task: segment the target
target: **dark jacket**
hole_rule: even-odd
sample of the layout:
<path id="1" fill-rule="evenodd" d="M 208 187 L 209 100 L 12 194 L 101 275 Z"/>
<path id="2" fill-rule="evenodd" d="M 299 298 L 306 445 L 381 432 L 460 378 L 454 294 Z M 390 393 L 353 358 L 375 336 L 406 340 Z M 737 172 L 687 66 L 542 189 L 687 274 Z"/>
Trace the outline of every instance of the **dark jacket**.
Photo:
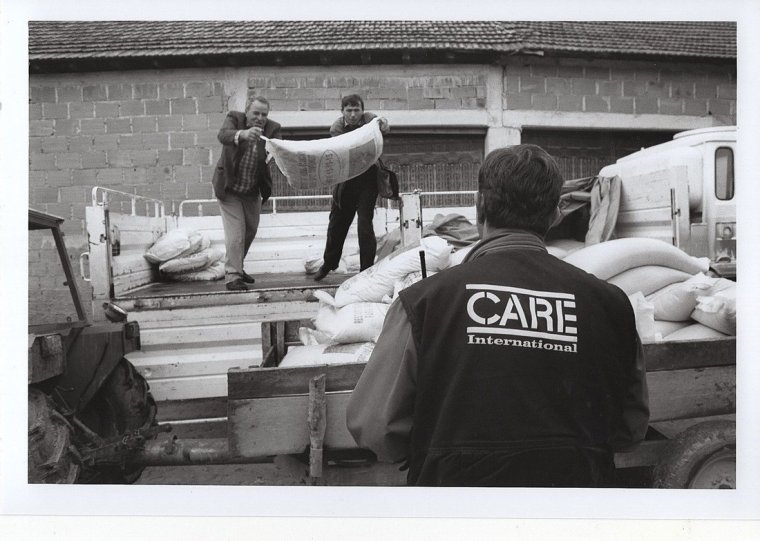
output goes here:
<path id="1" fill-rule="evenodd" d="M 246 129 L 246 118 L 244 113 L 236 111 L 230 111 L 227 115 L 217 137 L 223 146 L 222 152 L 213 176 L 212 181 L 215 196 L 222 201 L 225 197 L 226 188 L 232 186 L 239 173 L 240 162 L 250 142 L 246 140 L 240 140 L 238 145 L 233 144 L 236 131 Z M 266 163 L 265 141 L 260 138 L 259 143 L 255 182 L 259 189 L 260 194 L 264 203 L 271 196 L 272 188 L 272 178 Z M 279 123 L 268 119 L 263 128 L 263 135 L 268 138 L 281 138 L 281 127 Z"/>
<path id="2" fill-rule="evenodd" d="M 599 486 L 609 482 L 614 466 L 612 451 L 626 404 L 631 377 L 635 373 L 639 345 L 632 308 L 624 292 L 548 254 L 541 243 L 524 234 L 525 242 L 481 249 L 478 257 L 407 288 L 399 294 L 410 322 L 418 356 L 409 463 L 409 483 L 420 485 L 479 486 Z"/>

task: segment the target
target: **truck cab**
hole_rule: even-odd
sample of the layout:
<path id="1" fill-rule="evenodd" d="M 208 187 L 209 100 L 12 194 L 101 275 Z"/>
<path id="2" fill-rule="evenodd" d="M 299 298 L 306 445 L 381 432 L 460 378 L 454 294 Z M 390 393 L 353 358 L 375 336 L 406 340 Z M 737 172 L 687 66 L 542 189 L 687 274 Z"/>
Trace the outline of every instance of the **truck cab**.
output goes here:
<path id="1" fill-rule="evenodd" d="M 622 185 L 619 214 L 615 231 L 617 237 L 646 237 L 657 238 L 673 244 L 693 256 L 709 258 L 713 272 L 729 278 L 736 277 L 736 214 L 734 168 L 736 145 L 736 126 L 698 129 L 676 134 L 672 141 L 644 149 L 603 168 L 599 173 L 600 177 L 620 177 Z"/>

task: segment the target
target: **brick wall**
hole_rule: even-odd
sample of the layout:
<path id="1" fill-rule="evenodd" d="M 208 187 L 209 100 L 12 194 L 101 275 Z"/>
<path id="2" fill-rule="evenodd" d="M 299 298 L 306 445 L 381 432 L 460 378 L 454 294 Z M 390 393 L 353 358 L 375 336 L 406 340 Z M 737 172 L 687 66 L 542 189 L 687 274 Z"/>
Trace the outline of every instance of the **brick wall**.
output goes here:
<path id="1" fill-rule="evenodd" d="M 505 68 L 503 108 L 509 110 L 533 110 L 571 112 L 711 116 L 720 124 L 736 124 L 736 67 L 693 63 L 621 62 L 593 60 L 549 59 L 532 59 L 528 61 L 511 63 Z"/>

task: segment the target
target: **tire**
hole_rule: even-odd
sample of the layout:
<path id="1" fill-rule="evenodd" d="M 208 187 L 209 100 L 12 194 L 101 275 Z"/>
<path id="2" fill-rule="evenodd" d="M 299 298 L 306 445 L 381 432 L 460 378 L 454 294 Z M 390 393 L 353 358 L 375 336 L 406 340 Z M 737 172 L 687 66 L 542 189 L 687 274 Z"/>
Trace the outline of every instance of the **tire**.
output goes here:
<path id="1" fill-rule="evenodd" d="M 64 417 L 55 409 L 52 401 L 46 394 L 35 388 L 28 388 L 28 484 L 43 483 L 67 484 L 76 482 L 81 470 L 80 466 L 81 462 L 75 447 L 72 442 L 72 429 Z"/>
<path id="2" fill-rule="evenodd" d="M 128 360 L 122 358 L 101 388 L 79 416 L 82 422 L 104 439 L 112 438 L 137 429 L 146 429 L 156 424 L 156 404 L 149 390 L 149 385 Z M 111 465 L 89 468 L 82 476 L 82 482 L 104 484 L 130 484 L 137 481 L 145 467 L 126 464 L 125 466 Z"/>
<path id="3" fill-rule="evenodd" d="M 653 487 L 658 488 L 715 488 L 736 489 L 736 427 L 733 421 L 708 421 L 691 427 L 680 434 L 672 441 L 668 451 L 655 468 L 653 478 Z"/>

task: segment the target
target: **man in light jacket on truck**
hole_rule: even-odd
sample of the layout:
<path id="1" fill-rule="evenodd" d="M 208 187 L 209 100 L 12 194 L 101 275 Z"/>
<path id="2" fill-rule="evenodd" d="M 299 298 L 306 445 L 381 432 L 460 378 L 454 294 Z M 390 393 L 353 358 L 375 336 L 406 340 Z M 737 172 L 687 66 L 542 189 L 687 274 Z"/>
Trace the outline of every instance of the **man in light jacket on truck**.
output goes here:
<path id="1" fill-rule="evenodd" d="M 260 137 L 280 138 L 280 124 L 269 119 L 269 102 L 263 97 L 254 97 L 248 101 L 245 112 L 229 111 L 217 136 L 223 147 L 212 181 L 214 193 L 218 201 L 223 222 L 226 249 L 225 272 L 226 289 L 233 291 L 244 291 L 256 280 L 244 270 L 243 262 L 257 232 L 262 206 L 272 193 L 272 179 L 266 163 L 265 141 Z"/>
<path id="2" fill-rule="evenodd" d="M 588 487 L 611 486 L 614 476 L 614 451 L 631 447 L 644 438 L 648 423 L 648 398 L 643 361 L 632 308 L 624 291 L 548 254 L 543 238 L 556 216 L 562 181 L 557 164 L 543 149 L 534 145 L 522 145 L 491 151 L 481 167 L 476 207 L 481 238 L 462 263 L 404 289 L 388 311 L 381 335 L 351 397 L 347 412 L 347 426 L 359 445 L 375 452 L 381 461 L 407 461 L 408 484 L 428 486 L 539 486 Z"/>

